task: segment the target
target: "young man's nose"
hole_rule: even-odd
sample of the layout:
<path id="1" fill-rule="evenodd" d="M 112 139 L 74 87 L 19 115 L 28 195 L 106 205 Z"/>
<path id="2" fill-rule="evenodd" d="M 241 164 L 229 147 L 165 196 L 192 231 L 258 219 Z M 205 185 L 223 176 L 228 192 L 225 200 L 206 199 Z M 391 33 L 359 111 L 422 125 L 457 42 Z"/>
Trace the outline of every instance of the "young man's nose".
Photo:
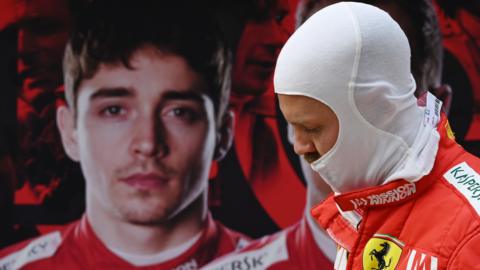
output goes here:
<path id="1" fill-rule="evenodd" d="M 164 156 L 168 154 L 168 149 L 162 126 L 156 121 L 148 118 L 146 119 L 141 119 L 137 120 L 133 130 L 134 134 L 132 145 L 132 152 L 136 155 L 147 157 L 156 156 Z"/>

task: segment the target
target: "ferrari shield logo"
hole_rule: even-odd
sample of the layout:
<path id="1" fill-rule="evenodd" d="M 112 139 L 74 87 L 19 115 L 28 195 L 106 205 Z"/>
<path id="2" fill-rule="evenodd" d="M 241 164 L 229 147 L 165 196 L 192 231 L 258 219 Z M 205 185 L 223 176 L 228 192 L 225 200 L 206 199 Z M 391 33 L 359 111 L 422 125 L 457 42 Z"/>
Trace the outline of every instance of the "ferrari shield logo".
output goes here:
<path id="1" fill-rule="evenodd" d="M 393 270 L 397 265 L 399 261 L 402 251 L 404 244 L 398 240 L 388 235 L 376 234 L 368 241 L 364 249 L 363 256 L 363 270 Z"/>

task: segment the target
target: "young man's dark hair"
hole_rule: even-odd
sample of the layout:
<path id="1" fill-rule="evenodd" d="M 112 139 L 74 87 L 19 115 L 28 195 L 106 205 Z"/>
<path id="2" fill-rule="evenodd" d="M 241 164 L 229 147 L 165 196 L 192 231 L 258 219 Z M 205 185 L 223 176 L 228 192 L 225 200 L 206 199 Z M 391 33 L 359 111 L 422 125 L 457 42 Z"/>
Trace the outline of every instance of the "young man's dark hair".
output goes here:
<path id="1" fill-rule="evenodd" d="M 206 84 L 207 90 L 214 103 L 217 119 L 221 119 L 226 110 L 230 87 L 230 55 L 224 44 L 222 35 L 210 10 L 206 8 L 206 4 L 187 0 L 171 2 L 161 1 L 137 1 L 139 2 L 106 0 L 107 1 L 94 1 L 84 6 L 82 12 L 87 12 L 88 16 L 79 16 L 74 30 L 65 52 L 64 64 L 65 93 L 68 104 L 75 112 L 77 91 L 81 81 L 93 77 L 100 64 L 114 64 L 121 63 L 129 68 L 132 54 L 142 46 L 150 45 L 162 52 L 175 54 L 185 58 L 193 69 L 204 77 Z"/>

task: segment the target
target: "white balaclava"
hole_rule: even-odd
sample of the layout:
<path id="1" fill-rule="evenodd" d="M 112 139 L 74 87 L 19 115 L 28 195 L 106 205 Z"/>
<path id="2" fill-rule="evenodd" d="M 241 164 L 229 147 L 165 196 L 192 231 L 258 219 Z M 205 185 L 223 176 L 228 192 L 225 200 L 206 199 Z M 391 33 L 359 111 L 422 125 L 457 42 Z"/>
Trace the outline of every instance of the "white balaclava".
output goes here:
<path id="1" fill-rule="evenodd" d="M 407 38 L 397 23 L 385 12 L 373 6 L 352 2 L 342 2 L 327 7 L 319 11 L 310 18 L 292 35 L 283 48 L 278 58 L 274 76 L 275 92 L 279 94 L 307 96 L 323 103 L 331 108 L 339 120 L 339 133 L 336 143 L 326 154 L 310 165 L 327 182 L 336 193 L 343 193 L 357 189 L 378 185 L 399 179 L 414 182 L 431 171 L 438 147 L 439 136 L 434 124 L 430 125 L 425 124 L 424 115 L 425 108 L 417 106 L 417 100 L 414 96 L 416 85 L 410 70 L 410 50 Z"/>

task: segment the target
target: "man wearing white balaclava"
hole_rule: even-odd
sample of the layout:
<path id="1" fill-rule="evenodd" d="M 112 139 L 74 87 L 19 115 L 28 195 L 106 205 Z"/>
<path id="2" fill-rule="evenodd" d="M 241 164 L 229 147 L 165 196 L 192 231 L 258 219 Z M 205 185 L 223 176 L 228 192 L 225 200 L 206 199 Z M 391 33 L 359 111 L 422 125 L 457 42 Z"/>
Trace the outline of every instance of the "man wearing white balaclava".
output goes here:
<path id="1" fill-rule="evenodd" d="M 413 95 L 416 88 L 410 69 L 410 49 L 407 39 L 398 24 L 386 13 L 375 7 L 359 3 L 343 2 L 322 9 L 305 22 L 291 37 L 282 50 L 278 59 L 274 77 L 275 91 L 279 95 L 280 108 L 294 130 L 294 147 L 296 152 L 310 162 L 313 169 L 336 193 L 311 211 L 315 219 L 341 247 L 337 255 L 335 269 L 446 269 L 479 269 L 480 251 L 480 174 L 480 161 L 457 145 L 444 114 L 440 112 L 441 102 L 429 93 L 417 100 Z M 443 211 L 448 206 L 451 212 Z"/>

